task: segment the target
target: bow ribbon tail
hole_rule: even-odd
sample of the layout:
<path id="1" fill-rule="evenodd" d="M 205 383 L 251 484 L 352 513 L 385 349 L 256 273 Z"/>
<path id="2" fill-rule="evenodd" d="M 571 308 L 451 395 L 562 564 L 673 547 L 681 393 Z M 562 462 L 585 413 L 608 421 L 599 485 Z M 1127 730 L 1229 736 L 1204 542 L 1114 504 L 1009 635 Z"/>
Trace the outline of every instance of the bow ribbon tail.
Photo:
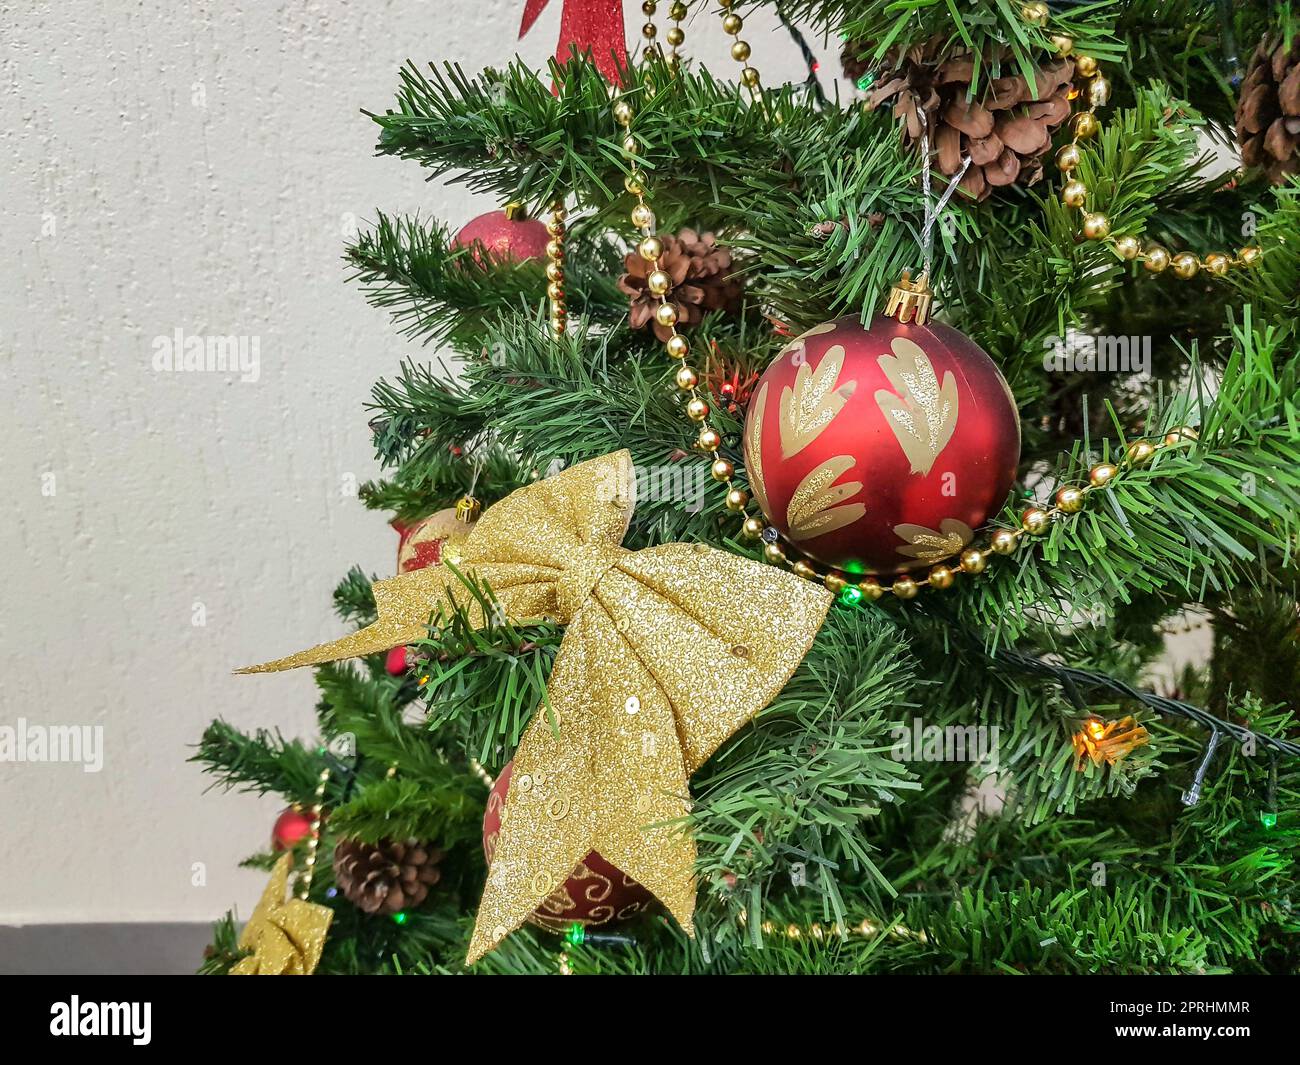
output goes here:
<path id="1" fill-rule="evenodd" d="M 596 851 L 655 896 L 688 934 L 693 935 L 696 843 L 685 822 L 691 811 L 689 784 L 690 768 L 682 742 L 680 716 L 686 707 L 674 704 L 664 683 L 654 644 L 639 633 L 628 612 L 638 612 L 637 600 L 619 591 L 629 582 L 620 568 L 598 589 L 579 619 L 588 635 L 579 646 L 590 649 L 591 672 L 600 678 L 600 686 L 588 686 L 603 736 L 591 765 L 597 828 Z"/>
<path id="2" fill-rule="evenodd" d="M 693 929 L 695 844 L 682 822 L 690 810 L 687 775 L 673 709 L 598 602 L 592 602 L 573 620 L 548 683 L 552 714 L 539 707 L 518 748 L 502 821 L 466 961 L 471 965 L 526 921 L 594 850 L 652 893 L 689 934 Z M 608 656 L 610 647 L 619 649 L 616 665 Z"/>
<path id="3" fill-rule="evenodd" d="M 270 672 L 324 663 L 381 652 L 425 638 L 430 616 L 455 579 L 450 570 L 438 565 L 375 583 L 372 587 L 378 616 L 376 622 L 344 637 L 276 660 L 235 670 L 239 674 Z"/>
<path id="4" fill-rule="evenodd" d="M 547 691 L 559 722 L 558 736 L 539 708 L 521 742 L 468 959 L 472 963 L 520 925 L 593 849 L 654 894 L 689 934 L 693 930 L 695 843 L 685 827 L 691 809 L 688 780 L 720 744 L 776 697 L 807 652 L 831 602 L 830 592 L 769 567 L 699 544 L 670 544 L 623 554 L 603 571 L 566 633 Z"/>
<path id="5" fill-rule="evenodd" d="M 480 628 L 487 624 L 481 603 L 474 597 L 460 572 L 441 564 L 376 582 L 372 588 L 379 620 L 345 637 L 272 661 L 235 670 L 240 674 L 278 671 L 369 655 L 427 638 L 430 619 L 440 607 L 449 607 L 454 603 L 468 610 L 471 625 Z M 542 566 L 481 561 L 464 559 L 465 572 L 490 587 L 505 615 L 514 618 L 538 617 L 554 611 L 555 570 Z"/>

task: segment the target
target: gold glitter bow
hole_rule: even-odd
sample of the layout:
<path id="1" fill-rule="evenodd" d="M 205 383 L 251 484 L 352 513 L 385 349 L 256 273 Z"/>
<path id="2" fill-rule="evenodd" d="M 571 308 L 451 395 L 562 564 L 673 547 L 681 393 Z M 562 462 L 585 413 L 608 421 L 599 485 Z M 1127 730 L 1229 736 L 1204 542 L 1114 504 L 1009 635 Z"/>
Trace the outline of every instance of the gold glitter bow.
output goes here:
<path id="1" fill-rule="evenodd" d="M 310 975 L 319 963 L 332 914 L 331 908 L 297 898 L 285 899 L 293 857 L 286 853 L 277 861 L 266 889 L 238 940 L 239 948 L 254 952 L 231 967 L 230 975 Z"/>
<path id="2" fill-rule="evenodd" d="M 549 616 L 568 626 L 548 683 L 550 711 L 537 711 L 519 745 L 499 836 L 469 951 L 471 963 L 520 925 L 593 849 L 652 892 L 689 933 L 693 931 L 695 843 L 680 822 L 690 812 L 689 779 L 719 745 L 778 694 L 808 650 L 833 598 L 828 591 L 793 575 L 701 544 L 673 543 L 631 552 L 621 546 L 636 500 L 631 454 L 622 451 L 579 464 L 517 491 L 488 509 L 460 549 L 459 567 L 487 584 L 510 619 Z M 438 565 L 374 584 L 378 622 L 343 639 L 249 670 L 278 670 L 372 653 L 424 638 L 432 610 L 449 594 L 479 623 L 482 613 L 453 571 Z"/>

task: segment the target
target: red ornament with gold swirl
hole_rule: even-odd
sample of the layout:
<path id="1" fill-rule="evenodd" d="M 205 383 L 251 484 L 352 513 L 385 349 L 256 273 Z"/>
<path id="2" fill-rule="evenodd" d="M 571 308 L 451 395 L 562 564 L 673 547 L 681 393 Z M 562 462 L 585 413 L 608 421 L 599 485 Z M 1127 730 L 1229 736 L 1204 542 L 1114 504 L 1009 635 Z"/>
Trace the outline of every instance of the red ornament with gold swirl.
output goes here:
<path id="1" fill-rule="evenodd" d="M 553 932 L 564 933 L 575 921 L 589 928 L 617 925 L 640 915 L 656 905 L 654 896 L 641 884 L 627 876 L 593 850 L 578 865 L 568 879 L 551 892 L 529 920 L 533 924 Z M 505 766 L 491 790 L 483 822 L 483 842 L 486 860 L 491 864 L 513 772 L 513 761 Z"/>
<path id="2" fill-rule="evenodd" d="M 747 415 L 744 444 L 747 472 L 752 494 L 770 524 L 799 552 L 849 574 L 893 574 L 928 566 L 961 552 L 979 527 L 1004 504 L 1016 472 L 1020 447 L 1019 419 L 1010 388 L 988 355 L 962 333 L 940 323 L 905 322 L 880 315 L 865 329 L 854 316 L 842 318 L 810 328 L 786 346 L 758 381 Z"/>

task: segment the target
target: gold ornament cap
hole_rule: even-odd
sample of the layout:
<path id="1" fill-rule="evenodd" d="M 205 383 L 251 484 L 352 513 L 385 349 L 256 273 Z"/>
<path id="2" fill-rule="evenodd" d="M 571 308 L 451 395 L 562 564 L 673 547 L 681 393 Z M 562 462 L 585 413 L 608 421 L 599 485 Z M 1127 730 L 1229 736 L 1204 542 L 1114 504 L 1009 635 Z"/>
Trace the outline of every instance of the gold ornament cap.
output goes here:
<path id="1" fill-rule="evenodd" d="M 505 205 L 503 212 L 508 220 L 524 220 L 528 217 L 526 211 L 525 204 L 521 201 L 511 201 Z"/>
<path id="2" fill-rule="evenodd" d="M 922 271 L 915 281 L 911 281 L 911 270 L 904 270 L 901 278 L 892 288 L 885 307 L 885 314 L 905 324 L 911 322 L 918 325 L 923 325 L 928 321 L 932 295 L 928 285 L 928 277 L 926 272 Z"/>
<path id="3" fill-rule="evenodd" d="M 476 521 L 480 515 L 482 509 L 481 502 L 471 495 L 466 494 L 457 501 L 455 508 L 456 520 L 462 523 L 470 523 Z"/>

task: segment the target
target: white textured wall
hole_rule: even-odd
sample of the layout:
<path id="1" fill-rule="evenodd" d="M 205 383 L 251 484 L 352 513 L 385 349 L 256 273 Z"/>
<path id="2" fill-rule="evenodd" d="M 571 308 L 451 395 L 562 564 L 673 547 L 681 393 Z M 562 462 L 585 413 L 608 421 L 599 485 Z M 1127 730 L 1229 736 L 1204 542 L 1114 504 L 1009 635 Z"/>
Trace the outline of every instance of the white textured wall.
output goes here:
<path id="1" fill-rule="evenodd" d="M 389 107 L 403 60 L 453 59 L 472 72 L 512 56 L 523 0 L 383 0 L 322 2 L 118 0 L 0 3 L 0 240 L 0 475 L 6 507 L 0 533 L 0 724 L 103 725 L 106 764 L 98 774 L 70 765 L 0 763 L 0 922 L 210 919 L 236 902 L 247 915 L 263 880 L 235 864 L 264 845 L 278 807 L 276 799 L 202 793 L 206 780 L 185 758 L 211 717 L 309 735 L 314 697 L 310 672 L 235 678 L 229 670 L 338 634 L 329 593 L 350 564 L 391 573 L 396 540 L 380 515 L 367 512 L 345 487 L 375 475 L 363 406 L 372 381 L 394 369 L 406 346 L 344 281 L 339 251 L 351 219 L 418 209 L 455 221 L 490 208 L 459 190 L 425 184 L 417 166 L 371 156 L 376 131 L 358 110 Z M 175 332 L 259 337 L 260 379 L 248 384 L 226 374 L 156 372 L 153 339 Z M 794 43 L 761 15 L 746 33 L 768 82 L 802 74 Z M 722 72 L 734 69 L 714 17 L 696 0 L 686 50 Z M 518 50 L 536 68 L 554 48 L 562 0 L 555 0 Z M 639 41 L 640 3 L 626 4 L 631 41 Z M 192 886 L 194 862 L 206 864 L 206 886 Z M 194 626 L 195 603 L 206 611 L 206 625 Z"/>

